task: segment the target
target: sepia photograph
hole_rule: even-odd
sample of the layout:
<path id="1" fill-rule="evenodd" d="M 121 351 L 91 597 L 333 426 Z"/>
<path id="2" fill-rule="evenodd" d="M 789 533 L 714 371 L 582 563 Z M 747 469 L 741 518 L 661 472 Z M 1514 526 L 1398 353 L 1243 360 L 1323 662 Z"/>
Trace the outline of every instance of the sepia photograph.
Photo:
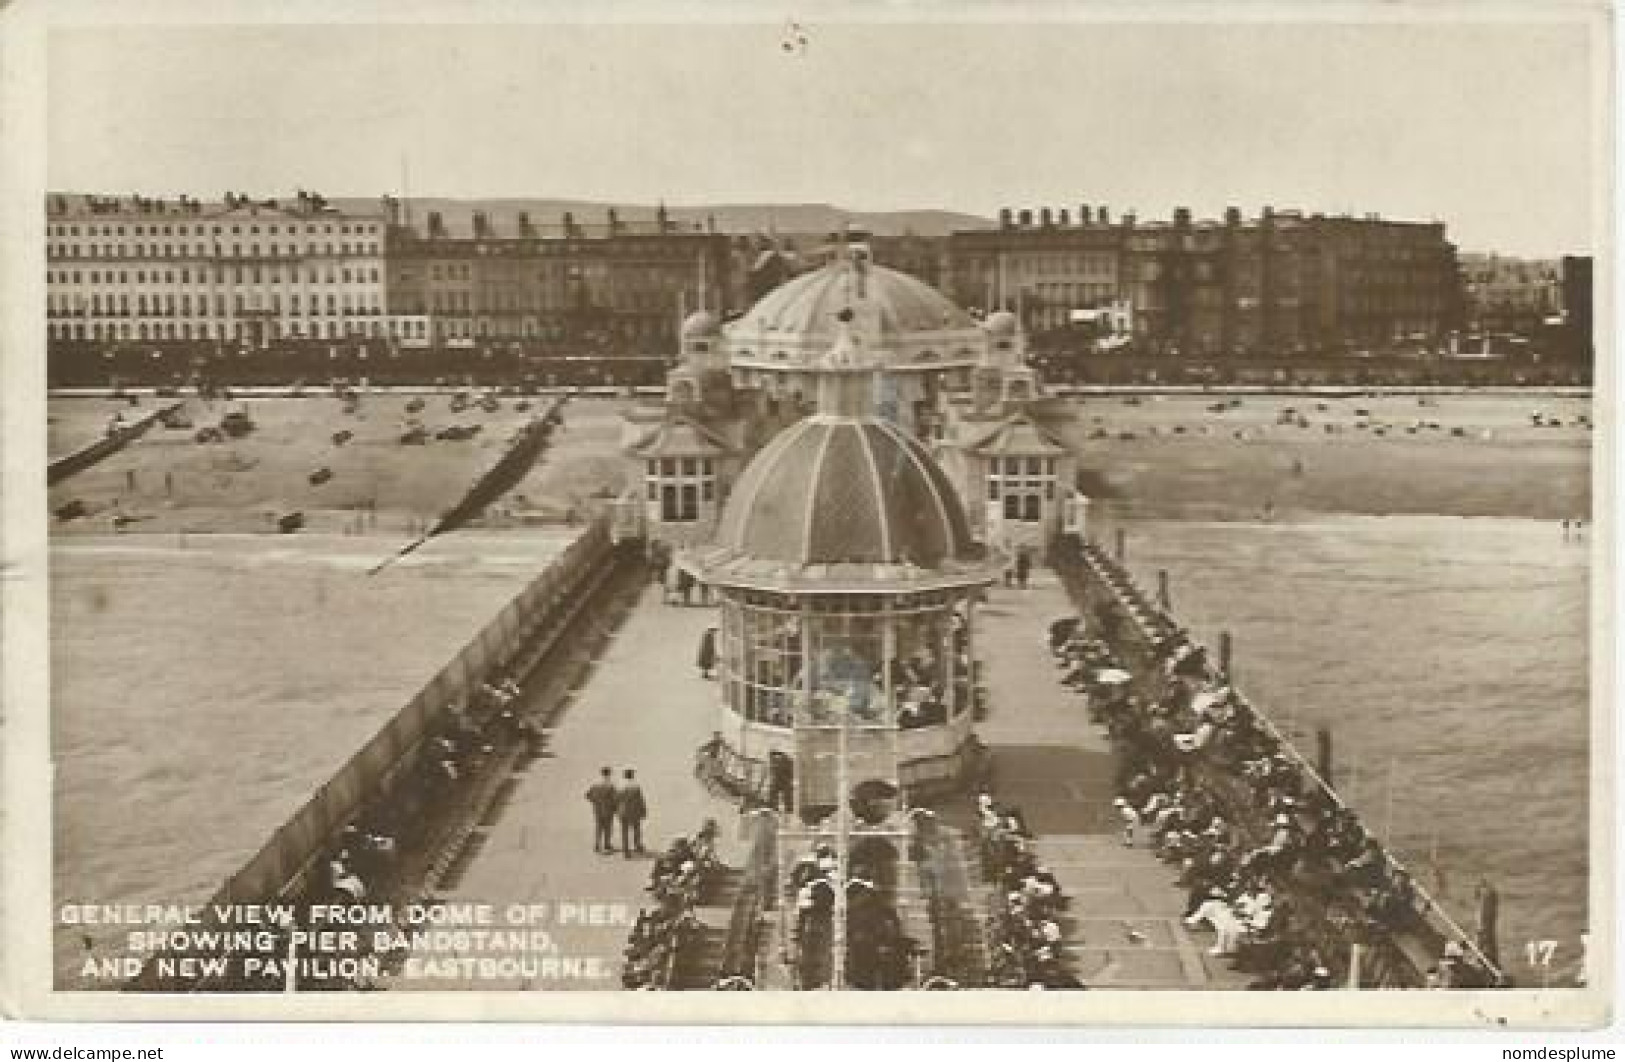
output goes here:
<path id="1" fill-rule="evenodd" d="M 1611 1014 L 1614 937 L 1610 459 L 1612 28 L 1606 4 L 1110 4 L 304 6 L 21 4 L 32 71 L 8 70 L 6 112 L 39 143 L 7 167 L 6 205 L 35 249 L 8 248 L 5 450 L 8 576 L 6 675 L 8 981 L 28 1016 L 196 1016 L 1224 1025 L 1595 1025 Z"/>

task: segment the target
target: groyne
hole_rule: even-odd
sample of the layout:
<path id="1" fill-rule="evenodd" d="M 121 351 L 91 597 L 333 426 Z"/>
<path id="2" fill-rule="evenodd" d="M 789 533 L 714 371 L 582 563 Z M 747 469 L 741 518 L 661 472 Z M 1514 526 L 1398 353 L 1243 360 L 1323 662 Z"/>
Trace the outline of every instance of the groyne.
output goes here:
<path id="1" fill-rule="evenodd" d="M 176 402 L 149 414 L 132 424 L 107 433 L 104 437 L 50 462 L 47 471 L 47 485 L 52 486 L 96 464 L 144 436 L 160 419 L 181 407 L 184 403 Z"/>

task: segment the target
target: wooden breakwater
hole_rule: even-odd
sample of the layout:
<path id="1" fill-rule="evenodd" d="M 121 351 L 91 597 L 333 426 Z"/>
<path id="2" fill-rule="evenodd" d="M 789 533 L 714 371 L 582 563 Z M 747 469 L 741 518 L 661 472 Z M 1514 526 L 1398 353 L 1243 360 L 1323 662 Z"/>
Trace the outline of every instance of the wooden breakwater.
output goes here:
<path id="1" fill-rule="evenodd" d="M 1351 971 L 1351 981 L 1367 987 L 1424 988 L 1452 942 L 1490 982 L 1500 987 L 1510 984 L 1489 946 L 1465 930 L 1417 881 L 1408 868 L 1383 848 L 1387 871 L 1408 881 L 1411 900 L 1403 918 L 1376 921 L 1347 889 L 1298 897 L 1294 906 L 1321 955 Z M 1136 692 L 1154 698 L 1161 666 L 1158 644 L 1181 626 L 1169 610 L 1166 577 L 1160 573 L 1155 598 L 1142 591 L 1121 563 L 1125 543 L 1119 529 L 1114 553 L 1074 535 L 1063 536 L 1053 555 L 1055 568 L 1080 614 L 1099 621 L 1113 652 L 1130 670 Z M 1215 763 L 1204 763 L 1198 773 L 1203 788 L 1226 806 L 1227 820 L 1258 844 L 1267 839 L 1269 827 L 1262 809 L 1252 806 L 1252 790 L 1236 771 Z M 1337 808 L 1350 810 L 1335 788 L 1269 717 L 1232 685 L 1233 698 L 1293 762 L 1308 788 Z M 1227 634 L 1219 645 L 1217 670 L 1229 681 L 1231 649 Z M 1480 930 L 1493 938 L 1493 925 Z"/>
<path id="2" fill-rule="evenodd" d="M 373 568 L 374 574 L 418 549 L 432 538 L 458 529 L 478 518 L 486 509 L 519 483 L 549 446 L 553 432 L 562 422 L 562 410 L 570 396 L 564 395 L 554 400 L 546 412 L 537 416 L 521 427 L 509 441 L 503 454 L 476 479 L 458 502 L 448 509 L 421 535 Z"/>
<path id="3" fill-rule="evenodd" d="M 144 436 L 163 417 L 180 408 L 184 403 L 177 402 L 147 415 L 134 423 L 109 432 L 102 438 L 48 463 L 47 485 L 52 486 L 96 464 Z"/>

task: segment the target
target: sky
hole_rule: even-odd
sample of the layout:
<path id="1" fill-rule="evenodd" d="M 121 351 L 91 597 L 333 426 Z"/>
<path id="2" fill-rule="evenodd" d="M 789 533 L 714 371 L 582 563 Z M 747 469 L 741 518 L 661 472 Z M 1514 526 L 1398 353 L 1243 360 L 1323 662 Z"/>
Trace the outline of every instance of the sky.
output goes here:
<path id="1" fill-rule="evenodd" d="M 778 13 L 760 24 L 266 25 L 59 26 L 50 32 L 47 56 L 47 182 L 52 189 L 214 197 L 229 189 L 273 197 L 303 186 L 334 195 L 536 196 L 648 203 L 828 202 L 853 210 L 943 208 L 993 216 L 1000 207 L 1106 205 L 1150 220 L 1187 205 L 1200 217 L 1273 207 L 1444 221 L 1461 249 L 1540 256 L 1592 250 L 1598 123 L 1592 106 L 1594 75 L 1606 52 L 1584 23 L 1253 23 L 949 22 L 937 7 L 934 21 L 852 22 L 798 15 L 804 48 Z"/>

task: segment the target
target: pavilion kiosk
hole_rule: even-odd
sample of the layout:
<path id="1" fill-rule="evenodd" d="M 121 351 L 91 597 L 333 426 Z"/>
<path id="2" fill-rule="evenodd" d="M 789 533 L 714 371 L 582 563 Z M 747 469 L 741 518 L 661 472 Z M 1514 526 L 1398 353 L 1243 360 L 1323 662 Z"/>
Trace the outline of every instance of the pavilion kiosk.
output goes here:
<path id="1" fill-rule="evenodd" d="M 844 319 L 832 345 L 816 365 L 817 412 L 782 431 L 759 451 L 737 480 L 710 543 L 682 554 L 677 561 L 713 588 L 720 607 L 719 675 L 723 701 L 718 730 L 737 758 L 787 768 L 788 782 L 772 798 L 783 815 L 778 834 L 783 949 L 800 988 L 896 987 L 886 940 L 897 925 L 891 894 L 912 827 L 907 806 L 910 793 L 957 780 L 973 747 L 975 599 L 999 576 L 1003 562 L 974 540 L 956 489 L 918 439 L 876 412 L 885 393 L 883 366 Z"/>

